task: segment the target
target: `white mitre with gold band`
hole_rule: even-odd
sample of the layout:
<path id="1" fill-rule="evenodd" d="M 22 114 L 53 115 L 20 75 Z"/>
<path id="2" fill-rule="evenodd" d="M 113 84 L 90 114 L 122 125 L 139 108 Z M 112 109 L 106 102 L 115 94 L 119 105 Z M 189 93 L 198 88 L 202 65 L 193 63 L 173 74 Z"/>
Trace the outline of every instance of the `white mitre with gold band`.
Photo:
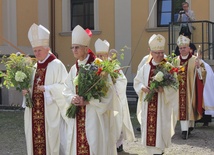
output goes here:
<path id="1" fill-rule="evenodd" d="M 72 45 L 75 44 L 85 46 L 89 46 L 91 38 L 85 30 L 79 25 L 78 25 L 73 29 L 72 34 Z"/>
<path id="2" fill-rule="evenodd" d="M 179 47 L 182 46 L 189 46 L 190 42 L 190 39 L 182 35 L 180 35 L 177 40 L 177 44 Z"/>
<path id="3" fill-rule="evenodd" d="M 155 51 L 164 50 L 165 48 L 165 38 L 161 35 L 159 34 L 155 35 L 157 34 L 153 34 L 150 38 L 148 42 L 149 46 L 151 51 Z"/>
<path id="4" fill-rule="evenodd" d="M 109 49 L 110 45 L 108 41 L 104 40 L 103 42 L 100 38 L 98 38 L 95 43 L 95 48 L 96 54 L 100 54 L 98 55 L 103 54 L 108 54 Z"/>
<path id="5" fill-rule="evenodd" d="M 38 25 L 34 23 L 30 28 L 28 32 L 28 38 L 30 42 L 32 47 L 34 47 L 32 48 L 42 46 L 46 47 L 49 47 L 49 38 L 50 34 L 49 30 L 44 27 L 45 26 L 39 25 L 38 27 Z"/>

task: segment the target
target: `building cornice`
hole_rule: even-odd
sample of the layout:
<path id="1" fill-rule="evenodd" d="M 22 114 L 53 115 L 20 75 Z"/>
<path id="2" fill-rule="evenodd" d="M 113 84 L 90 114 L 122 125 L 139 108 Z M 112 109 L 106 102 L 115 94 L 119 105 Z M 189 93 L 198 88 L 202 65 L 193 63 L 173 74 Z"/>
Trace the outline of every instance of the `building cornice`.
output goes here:
<path id="1" fill-rule="evenodd" d="M 69 36 L 70 38 L 72 31 L 68 31 L 70 32 L 60 32 L 59 35 L 65 37 Z M 91 30 L 93 35 L 99 35 L 103 32 L 102 31 Z"/>

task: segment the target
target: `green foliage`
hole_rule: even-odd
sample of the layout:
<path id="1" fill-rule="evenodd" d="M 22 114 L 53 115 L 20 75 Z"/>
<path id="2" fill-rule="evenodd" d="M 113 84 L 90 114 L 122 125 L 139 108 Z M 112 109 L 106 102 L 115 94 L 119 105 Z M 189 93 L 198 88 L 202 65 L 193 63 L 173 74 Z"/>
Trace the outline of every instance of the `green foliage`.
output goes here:
<path id="1" fill-rule="evenodd" d="M 148 101 L 149 103 L 153 98 L 154 94 L 158 91 L 159 88 L 167 87 L 171 87 L 177 90 L 179 87 L 179 82 L 177 74 L 178 73 L 178 69 L 174 67 L 169 63 L 162 61 L 156 68 L 154 71 L 154 75 L 155 75 L 151 81 L 150 82 L 150 91 L 146 96 L 144 99 L 144 101 Z"/>
<path id="2" fill-rule="evenodd" d="M 170 55 L 167 55 L 166 60 L 170 63 L 175 67 L 179 66 L 178 65 L 178 60 L 176 54 L 175 55 L 174 51 L 170 54 L 172 55 L 168 54 Z"/>
<path id="3" fill-rule="evenodd" d="M 108 89 L 107 78 L 106 76 L 101 76 L 97 73 L 99 68 L 95 65 L 88 65 L 90 64 L 83 66 L 80 67 L 78 77 L 78 95 L 83 97 L 85 99 L 83 100 L 89 101 L 93 96 L 93 98 L 101 100 L 101 97 L 104 97 L 107 93 Z"/>
<path id="4" fill-rule="evenodd" d="M 3 56 L 2 61 L 6 68 L 6 73 L 2 72 L 0 72 L 0 77 L 3 77 L 4 80 L 3 85 L 4 86 L 8 89 L 12 88 L 10 87 L 14 87 L 17 89 L 15 90 L 21 91 L 25 89 L 27 89 L 28 90 L 31 86 L 31 82 L 32 78 L 33 68 L 35 61 L 35 59 L 33 59 L 22 54 L 11 54 L 9 57 L 5 56 Z M 32 108 L 33 106 L 32 100 L 30 95 L 29 92 L 25 95 L 26 99 L 26 106 Z"/>
<path id="5" fill-rule="evenodd" d="M 30 57 L 26 57 L 22 54 L 11 54 L 9 57 L 5 56 L 3 56 L 2 61 L 6 68 L 6 73 L 2 72 L 0 73 L 0 77 L 3 77 L 4 79 L 3 85 L 7 88 L 15 87 L 16 89 L 16 90 L 20 91 L 24 89 L 28 89 L 30 87 L 30 83 L 32 75 L 32 69 L 34 64 Z M 26 76 L 21 83 L 19 80 L 18 82 L 16 78 L 16 73 L 20 71 L 26 75 Z"/>
<path id="6" fill-rule="evenodd" d="M 120 74 L 119 71 L 121 68 L 119 67 L 120 63 L 117 59 L 113 59 L 109 60 L 109 59 L 102 60 L 98 58 L 96 58 L 93 64 L 80 65 L 79 70 L 78 76 L 74 79 L 73 83 L 77 85 L 78 85 L 78 95 L 83 97 L 85 101 L 90 101 L 91 98 L 97 99 L 101 100 L 102 97 L 105 97 L 108 91 L 109 88 L 108 77 L 109 74 L 111 78 L 113 83 L 115 83 Z M 71 104 L 67 111 L 66 115 L 70 118 L 75 118 L 75 115 L 78 109 L 74 104 Z"/>
<path id="7" fill-rule="evenodd" d="M 119 71 L 120 67 L 119 69 L 120 62 L 116 59 L 111 59 L 113 60 L 105 60 L 101 62 L 100 67 L 102 67 L 103 71 L 104 71 L 110 75 L 112 79 L 113 83 L 115 83 L 117 78 L 118 78 L 120 74 Z"/>

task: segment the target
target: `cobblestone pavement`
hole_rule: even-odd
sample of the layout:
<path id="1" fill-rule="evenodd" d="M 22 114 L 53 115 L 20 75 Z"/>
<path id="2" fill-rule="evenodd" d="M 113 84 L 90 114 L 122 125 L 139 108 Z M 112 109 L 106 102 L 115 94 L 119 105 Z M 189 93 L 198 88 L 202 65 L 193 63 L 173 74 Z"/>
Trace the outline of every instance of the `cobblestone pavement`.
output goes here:
<path id="1" fill-rule="evenodd" d="M 197 123 L 195 128 L 187 140 L 183 140 L 181 137 L 181 134 L 179 122 L 178 121 L 176 128 L 176 132 L 174 136 L 172 138 L 172 146 L 166 149 L 164 155 L 214 155 L 214 122 L 210 123 L 208 127 L 202 127 L 202 123 Z M 145 150 L 140 143 L 141 139 L 140 136 L 140 132 L 136 131 L 135 132 L 136 138 L 136 142 L 129 142 L 125 141 L 124 144 L 124 152 L 118 153 L 118 155 L 147 155 L 147 154 Z"/>
<path id="2" fill-rule="evenodd" d="M 202 127 L 202 123 L 197 123 L 195 128 L 190 135 L 189 139 L 185 140 L 181 139 L 180 134 L 181 134 L 179 122 L 176 127 L 176 133 L 172 139 L 172 146 L 166 149 L 164 155 L 214 155 L 214 118 L 208 127 Z M 0 110 L 0 155 L 26 155 L 26 146 L 23 125 L 23 117 L 24 111 L 11 111 L 5 112 Z M 146 151 L 142 146 L 140 142 L 141 140 L 140 136 L 141 133 L 135 130 L 135 131 L 136 141 L 134 142 L 130 142 L 124 141 L 124 152 L 118 153 L 118 155 L 147 155 Z M 136 129 L 138 125 L 136 119 L 132 119 L 134 127 Z"/>

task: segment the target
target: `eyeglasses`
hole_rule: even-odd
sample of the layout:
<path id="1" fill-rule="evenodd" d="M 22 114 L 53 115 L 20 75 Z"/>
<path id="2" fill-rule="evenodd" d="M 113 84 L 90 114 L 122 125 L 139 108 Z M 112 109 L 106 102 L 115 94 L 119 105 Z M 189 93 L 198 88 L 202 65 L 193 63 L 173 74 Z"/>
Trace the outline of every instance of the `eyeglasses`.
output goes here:
<path id="1" fill-rule="evenodd" d="M 188 47 L 184 46 L 183 47 L 179 47 L 179 50 L 184 50 Z"/>
<path id="2" fill-rule="evenodd" d="M 151 52 L 157 55 L 161 55 L 160 54 L 164 55 L 164 52 L 155 52 L 153 51 Z"/>
<path id="3" fill-rule="evenodd" d="M 71 50 L 75 50 L 76 48 L 76 50 L 80 49 L 80 46 L 73 46 L 72 45 Z"/>
<path id="4" fill-rule="evenodd" d="M 72 45 L 71 50 L 75 50 L 76 49 L 77 50 L 81 48 L 82 47 L 87 47 L 85 46 L 73 46 Z"/>

